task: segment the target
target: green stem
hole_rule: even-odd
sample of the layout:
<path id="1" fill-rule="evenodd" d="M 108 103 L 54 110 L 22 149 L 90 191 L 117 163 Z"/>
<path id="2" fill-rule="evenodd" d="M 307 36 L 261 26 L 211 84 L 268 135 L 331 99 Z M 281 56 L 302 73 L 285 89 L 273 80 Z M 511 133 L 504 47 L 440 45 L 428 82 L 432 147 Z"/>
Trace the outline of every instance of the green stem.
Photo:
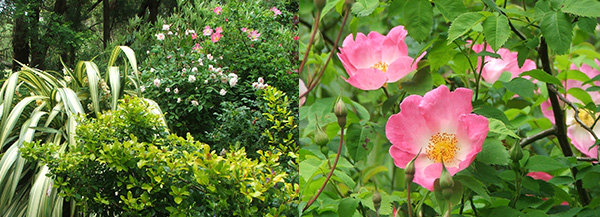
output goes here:
<path id="1" fill-rule="evenodd" d="M 410 186 L 410 182 L 408 181 L 406 182 L 407 198 L 408 215 L 408 217 L 412 217 L 413 215 L 412 205 L 411 200 L 410 193 L 411 195 Z"/>
<path id="2" fill-rule="evenodd" d="M 299 68 L 298 72 L 301 73 L 304 67 L 310 51 L 310 49 L 312 45 L 318 28 L 320 17 L 321 12 L 322 11 L 318 10 L 316 15 L 312 33 L 304 56 Z"/>

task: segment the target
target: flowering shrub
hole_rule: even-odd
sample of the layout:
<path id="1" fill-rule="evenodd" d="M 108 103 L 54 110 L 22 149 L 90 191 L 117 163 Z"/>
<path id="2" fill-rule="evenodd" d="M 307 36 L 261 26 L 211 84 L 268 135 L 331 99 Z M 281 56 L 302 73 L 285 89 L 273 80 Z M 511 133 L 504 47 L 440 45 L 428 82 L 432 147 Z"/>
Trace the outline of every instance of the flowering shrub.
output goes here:
<path id="1" fill-rule="evenodd" d="M 214 115 L 224 112 L 221 106 L 223 102 L 241 102 L 245 98 L 252 102 L 256 97 L 255 92 L 269 85 L 274 86 L 292 96 L 292 102 L 297 104 L 297 74 L 293 72 L 296 62 L 296 42 L 292 39 L 296 35 L 292 21 L 293 11 L 289 11 L 284 3 L 264 3 L 260 1 L 219 3 L 215 1 L 210 2 L 200 1 L 181 2 L 180 12 L 170 17 L 159 18 L 158 22 L 163 24 L 153 27 L 149 27 L 142 32 L 147 32 L 145 37 L 137 47 L 147 51 L 142 72 L 144 94 L 156 100 L 165 112 L 168 123 L 175 133 L 183 136 L 188 132 L 203 141 L 212 143 L 212 139 L 205 135 L 223 123 L 219 122 Z M 240 106 L 251 106 L 247 104 L 236 104 Z M 227 124 L 238 124 L 232 121 Z"/>
<path id="2" fill-rule="evenodd" d="M 141 99 L 126 97 L 119 105 L 117 110 L 103 113 L 96 119 L 80 119 L 76 138 L 79 143 L 68 152 L 57 156 L 56 151 L 61 147 L 51 144 L 30 143 L 20 150 L 27 159 L 34 161 L 40 161 L 47 164 L 56 189 L 49 188 L 48 192 L 58 191 L 59 195 L 76 202 L 80 211 L 85 214 L 97 214 L 103 216 L 260 216 L 268 215 L 275 216 L 293 215 L 298 185 L 284 181 L 288 175 L 278 162 L 281 154 L 268 151 L 258 151 L 257 161 L 247 158 L 243 148 L 229 152 L 213 150 L 206 144 L 195 141 L 189 135 L 186 139 L 167 133 L 158 115 L 148 112 L 147 105 Z"/>
<path id="3" fill-rule="evenodd" d="M 300 145 L 299 158 L 300 216 L 596 216 L 600 211 L 598 200 L 600 189 L 598 160 L 600 95 L 600 29 L 598 25 L 600 2 L 591 0 L 483 1 L 420 0 L 408 1 L 304 1 L 301 8 L 299 86 L 302 103 L 299 112 Z"/>

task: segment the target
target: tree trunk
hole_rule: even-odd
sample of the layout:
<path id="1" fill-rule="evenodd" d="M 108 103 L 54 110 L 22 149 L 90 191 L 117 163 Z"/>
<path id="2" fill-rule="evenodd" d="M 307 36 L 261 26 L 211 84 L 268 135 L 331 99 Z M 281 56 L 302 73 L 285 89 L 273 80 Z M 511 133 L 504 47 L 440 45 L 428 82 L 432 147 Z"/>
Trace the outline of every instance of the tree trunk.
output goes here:
<path id="1" fill-rule="evenodd" d="M 39 22 L 40 16 L 40 8 L 43 3 L 41 0 L 38 0 L 34 8 L 34 16 L 31 21 L 30 30 L 30 37 L 29 39 L 31 47 L 31 66 L 35 67 L 39 69 L 44 69 L 45 54 L 47 47 L 47 43 L 43 43 L 43 39 L 40 34 Z"/>
<path id="2" fill-rule="evenodd" d="M 13 29 L 13 37 L 12 44 L 14 53 L 12 58 L 16 61 L 13 61 L 13 66 L 12 68 L 14 72 L 20 70 L 21 66 L 17 61 L 23 64 L 29 64 L 30 49 L 27 38 L 27 32 L 28 28 L 27 23 L 27 18 L 24 14 L 20 14 L 15 17 L 15 21 Z"/>
<path id="3" fill-rule="evenodd" d="M 149 22 L 153 24 L 157 21 L 158 9 L 160 2 L 159 0 L 149 0 L 149 12 L 150 10 L 149 19 L 148 17 Z"/>
<path id="4" fill-rule="evenodd" d="M 109 0 L 103 0 L 103 45 L 106 50 L 106 48 L 110 39 L 110 5 Z"/>

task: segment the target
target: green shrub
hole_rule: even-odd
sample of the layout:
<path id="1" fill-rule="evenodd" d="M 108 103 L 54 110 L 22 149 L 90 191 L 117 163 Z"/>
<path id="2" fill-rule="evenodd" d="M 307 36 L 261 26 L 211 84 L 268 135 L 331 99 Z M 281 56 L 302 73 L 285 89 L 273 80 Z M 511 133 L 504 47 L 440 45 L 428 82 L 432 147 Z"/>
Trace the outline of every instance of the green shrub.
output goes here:
<path id="1" fill-rule="evenodd" d="M 235 151 L 218 153 L 206 144 L 194 141 L 190 135 L 185 139 L 165 132 L 165 126 L 160 120 L 158 114 L 149 113 L 145 102 L 138 98 L 126 98 L 119 104 L 118 110 L 103 113 L 96 119 L 80 119 L 76 138 L 79 143 L 68 152 L 61 154 L 55 154 L 60 147 L 47 143 L 28 143 L 21 149 L 23 156 L 30 160 L 38 160 L 48 165 L 55 186 L 61 196 L 77 201 L 81 213 L 105 216 L 271 216 L 293 215 L 296 211 L 294 203 L 297 198 L 298 185 L 285 182 L 288 175 L 278 163 L 281 153 L 258 151 L 259 157 L 255 160 L 247 158 L 243 148 Z"/>
<path id="2" fill-rule="evenodd" d="M 233 1 L 223 5 L 215 1 L 187 1 L 181 3 L 178 12 L 169 17 L 160 18 L 156 26 L 143 27 L 134 47 L 148 53 L 141 65 L 145 91 L 145 95 L 157 101 L 165 112 L 168 123 L 173 132 L 181 136 L 189 132 L 195 137 L 212 144 L 212 138 L 205 135 L 221 124 L 215 114 L 223 113 L 223 102 L 230 102 L 238 106 L 252 108 L 252 103 L 256 98 L 256 91 L 268 85 L 274 86 L 290 95 L 297 95 L 298 75 L 293 72 L 297 64 L 297 42 L 293 39 L 297 35 L 293 18 L 294 11 L 285 10 L 292 3 L 252 1 L 239 2 Z M 218 7 L 223 8 L 219 15 L 213 11 Z M 280 14 L 274 9 L 278 8 Z M 291 100 L 297 102 L 295 98 Z"/>

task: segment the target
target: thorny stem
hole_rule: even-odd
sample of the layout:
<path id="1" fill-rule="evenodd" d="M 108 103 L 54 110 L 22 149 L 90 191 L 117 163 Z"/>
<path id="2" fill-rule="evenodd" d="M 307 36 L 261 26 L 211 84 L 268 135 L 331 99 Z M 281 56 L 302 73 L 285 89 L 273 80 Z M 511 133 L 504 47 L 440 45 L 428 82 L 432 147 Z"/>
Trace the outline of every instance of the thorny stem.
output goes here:
<path id="1" fill-rule="evenodd" d="M 476 71 L 474 71 L 474 73 L 476 76 L 476 85 L 475 96 L 474 100 L 477 100 L 478 98 L 480 79 L 481 81 L 481 77 L 485 63 L 485 56 L 482 55 L 481 58 L 481 64 L 478 75 Z M 484 41 L 483 46 L 483 51 L 485 51 L 487 47 L 487 42 Z"/>
<path id="2" fill-rule="evenodd" d="M 332 167 L 330 171 L 327 176 L 325 181 L 314 197 L 310 199 L 304 208 L 303 208 L 302 212 L 305 212 L 316 200 L 322 192 L 331 178 L 336 167 L 340 156 L 341 154 L 344 136 L 344 130 L 342 127 L 340 137 L 340 141 L 337 154 L 336 153 L 336 158 Z"/>
<path id="3" fill-rule="evenodd" d="M 581 157 L 577 157 L 578 162 L 579 161 L 583 161 L 590 162 L 598 161 L 598 160 L 597 158 Z"/>
<path id="4" fill-rule="evenodd" d="M 310 51 L 310 49 L 314 41 L 314 38 L 318 29 L 319 22 L 320 18 L 321 10 L 318 10 L 315 19 L 313 29 L 310 39 L 308 43 L 306 51 L 302 61 L 299 67 L 299 68 L 298 72 L 301 73 L 307 60 L 308 55 Z"/>
<path id="5" fill-rule="evenodd" d="M 551 135 L 556 135 L 556 126 L 552 126 L 551 128 L 547 129 L 536 134 L 526 138 L 522 140 L 521 141 L 519 145 L 522 147 L 524 147 L 540 139 L 547 137 Z"/>
<path id="6" fill-rule="evenodd" d="M 560 146 L 563 153 L 566 157 L 574 156 L 568 141 L 568 138 L 566 134 L 566 124 L 564 119 L 564 115 L 559 103 L 558 99 L 557 92 L 552 91 L 553 87 L 553 84 L 546 83 L 549 94 L 549 99 L 550 99 L 555 120 L 555 125 L 557 129 L 556 134 Z M 540 45 L 538 51 L 542 63 L 542 67 L 545 72 L 552 75 L 548 52 L 548 47 L 543 36 L 540 41 Z M 581 180 L 577 180 L 575 183 L 576 188 L 579 195 L 580 203 L 584 206 L 588 205 L 590 200 L 589 196 L 585 189 L 583 188 Z M 571 170 L 573 178 L 577 179 L 576 178 L 578 171 L 577 167 L 572 167 Z"/>
<path id="7" fill-rule="evenodd" d="M 307 95 L 310 91 L 316 87 L 326 68 L 331 59 L 334 55 L 337 49 L 338 43 L 342 33 L 345 25 L 350 13 L 350 10 L 346 10 L 342 23 L 333 47 L 331 51 L 331 53 L 325 63 L 321 68 L 321 69 L 317 78 L 310 82 L 309 87 L 308 87 L 306 92 L 300 95 L 299 98 L 301 98 Z"/>

